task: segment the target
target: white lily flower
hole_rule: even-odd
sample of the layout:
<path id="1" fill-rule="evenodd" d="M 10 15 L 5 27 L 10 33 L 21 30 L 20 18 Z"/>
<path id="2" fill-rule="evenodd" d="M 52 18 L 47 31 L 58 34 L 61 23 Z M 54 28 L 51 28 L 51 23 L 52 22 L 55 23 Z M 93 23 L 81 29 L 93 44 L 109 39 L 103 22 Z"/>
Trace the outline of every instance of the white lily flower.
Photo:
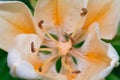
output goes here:
<path id="1" fill-rule="evenodd" d="M 73 0 L 63 0 L 65 1 L 57 0 L 39 0 L 35 10 L 33 19 L 28 9 L 23 3 L 19 2 L 0 2 L 0 35 L 1 33 L 0 40 L 0 48 L 4 49 L 4 50 L 8 51 L 8 60 L 7 58 L 9 69 L 10 67 L 10 72 L 12 76 L 30 80 L 35 80 L 39 79 L 44 80 L 103 80 L 111 72 L 114 67 L 118 65 L 119 58 L 114 48 L 109 44 L 102 41 L 101 38 L 107 39 L 111 39 L 115 36 L 120 16 L 119 11 L 120 13 L 119 4 L 120 0 Z M 61 61 L 61 70 L 58 72 L 56 69 L 56 62 L 59 58 Z M 79 48 L 74 47 L 75 44 L 80 42 L 84 40 L 84 44 Z M 44 54 L 45 51 L 51 52 L 51 54 Z M 56 36 L 59 39 L 55 39 Z M 43 47 L 44 44 L 44 49 Z"/>

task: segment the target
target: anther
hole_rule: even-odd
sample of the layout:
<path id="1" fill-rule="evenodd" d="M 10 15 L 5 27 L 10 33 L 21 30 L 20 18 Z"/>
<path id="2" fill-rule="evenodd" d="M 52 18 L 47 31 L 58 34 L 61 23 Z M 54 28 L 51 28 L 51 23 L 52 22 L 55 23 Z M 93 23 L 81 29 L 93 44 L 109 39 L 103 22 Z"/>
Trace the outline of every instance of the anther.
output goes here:
<path id="1" fill-rule="evenodd" d="M 42 25 L 44 22 L 42 19 L 38 24 L 39 28 L 42 29 Z"/>
<path id="2" fill-rule="evenodd" d="M 57 42 L 47 31 L 42 25 L 44 22 L 45 21 L 41 20 L 40 21 L 38 24 L 39 28 L 43 30 L 43 31 L 49 38 L 55 42 Z"/>
<path id="3" fill-rule="evenodd" d="M 73 48 L 70 48 L 70 52 L 72 49 Z"/>
<path id="4" fill-rule="evenodd" d="M 31 42 L 31 52 L 35 53 L 33 52 L 35 52 L 34 43 L 35 42 Z"/>
<path id="5" fill-rule="evenodd" d="M 78 74 L 82 72 L 80 70 L 76 70 L 71 72 L 73 73 L 71 74 Z"/>
<path id="6" fill-rule="evenodd" d="M 82 8 L 82 13 L 79 15 L 84 16 L 88 13 L 86 12 L 88 12 L 86 8 Z"/>
<path id="7" fill-rule="evenodd" d="M 39 72 L 42 72 L 42 67 L 39 67 Z"/>

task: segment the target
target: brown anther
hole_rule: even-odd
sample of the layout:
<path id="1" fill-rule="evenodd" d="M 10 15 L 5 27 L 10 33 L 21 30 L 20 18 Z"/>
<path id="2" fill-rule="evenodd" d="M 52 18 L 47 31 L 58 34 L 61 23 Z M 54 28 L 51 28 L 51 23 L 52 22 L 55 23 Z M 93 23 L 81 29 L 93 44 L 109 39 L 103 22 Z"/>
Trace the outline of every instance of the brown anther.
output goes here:
<path id="1" fill-rule="evenodd" d="M 44 22 L 42 19 L 38 24 L 39 28 L 42 29 L 42 25 Z"/>
<path id="2" fill-rule="evenodd" d="M 78 74 L 82 72 L 80 70 L 76 70 L 71 73 L 73 74 Z"/>
<path id="3" fill-rule="evenodd" d="M 69 49 L 72 50 L 72 48 Z"/>
<path id="4" fill-rule="evenodd" d="M 39 67 L 39 72 L 42 72 L 42 67 Z"/>
<path id="5" fill-rule="evenodd" d="M 34 43 L 35 42 L 31 42 L 31 52 L 35 53 L 33 52 L 35 52 Z"/>
<path id="6" fill-rule="evenodd" d="M 79 15 L 84 16 L 87 14 L 88 10 L 86 8 L 82 8 L 82 10 L 83 12 Z"/>

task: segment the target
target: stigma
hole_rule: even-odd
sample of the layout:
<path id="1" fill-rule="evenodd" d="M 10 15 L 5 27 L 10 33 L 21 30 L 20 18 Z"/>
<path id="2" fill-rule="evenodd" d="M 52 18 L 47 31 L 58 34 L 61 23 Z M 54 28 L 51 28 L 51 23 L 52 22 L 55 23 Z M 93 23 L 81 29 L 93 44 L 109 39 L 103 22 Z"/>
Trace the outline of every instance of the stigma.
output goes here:
<path id="1" fill-rule="evenodd" d="M 72 41 L 70 40 L 67 42 L 58 42 L 57 46 L 59 51 L 59 53 L 58 51 L 59 55 L 63 56 L 68 54 L 72 47 Z"/>

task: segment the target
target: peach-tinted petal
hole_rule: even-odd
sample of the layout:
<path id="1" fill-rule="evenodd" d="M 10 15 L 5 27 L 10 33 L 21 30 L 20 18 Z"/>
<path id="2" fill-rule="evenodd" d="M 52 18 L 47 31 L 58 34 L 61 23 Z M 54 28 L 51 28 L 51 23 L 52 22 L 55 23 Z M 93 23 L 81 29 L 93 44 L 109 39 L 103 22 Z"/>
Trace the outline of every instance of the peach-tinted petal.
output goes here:
<path id="1" fill-rule="evenodd" d="M 81 17 L 81 15 L 80 15 L 82 12 L 82 8 L 86 8 L 87 6 L 87 4 L 88 0 L 39 0 L 35 11 L 35 16 L 34 16 L 36 24 L 38 24 L 40 20 L 43 20 L 44 21 L 43 26 L 49 30 L 49 32 L 54 33 L 56 32 L 55 28 L 56 29 L 61 27 L 66 33 L 70 33 L 73 32 L 74 28 L 79 27 L 81 27 L 83 25 L 85 18 L 86 17 Z"/>
<path id="2" fill-rule="evenodd" d="M 119 58 L 116 51 L 115 50 L 111 45 L 104 42 L 100 40 L 98 25 L 97 23 L 93 23 L 89 28 L 89 33 L 87 38 L 85 42 L 82 47 L 81 47 L 77 53 L 73 55 L 77 58 L 78 64 L 76 68 L 77 69 L 81 71 L 81 72 L 76 79 L 73 80 L 104 80 L 104 79 L 112 70 L 116 65 L 118 63 L 119 59 Z"/>
<path id="3" fill-rule="evenodd" d="M 8 50 L 10 45 L 11 45 L 11 43 L 16 36 L 17 35 L 23 33 L 35 33 L 34 28 L 34 27 L 31 16 L 30 11 L 28 9 L 23 3 L 19 2 L 0 2 L 0 35 L 1 33 L 0 38 L 0 48 L 1 48 L 7 51 Z"/>
<path id="4" fill-rule="evenodd" d="M 96 21 L 99 22 L 100 26 L 100 30 L 101 32 L 100 36 L 105 39 L 111 39 L 115 36 L 117 29 L 120 18 L 120 4 L 119 6 L 120 0 L 89 0 L 88 5 L 88 11 L 87 20 L 85 26 L 83 28 L 85 29 L 89 27 L 89 25 L 92 25 L 90 24 Z"/>
<path id="5" fill-rule="evenodd" d="M 55 65 L 54 65 L 50 68 L 49 69 L 48 74 L 47 72 L 46 76 L 51 78 L 53 80 L 104 80 L 104 79 L 111 71 L 116 65 L 118 62 L 119 58 L 116 51 L 115 50 L 110 44 L 106 44 L 106 43 L 100 40 L 99 32 L 98 23 L 93 23 L 89 28 L 89 32 L 87 33 L 89 33 L 86 40 L 84 44 L 77 52 L 75 51 L 72 52 L 72 54 L 77 60 L 77 64 L 72 64 L 72 66 L 73 66 L 75 70 L 79 70 L 80 72 L 74 79 L 74 75 L 69 75 L 72 79 L 68 79 L 66 74 L 67 72 L 64 68 L 63 64 L 62 63 L 62 68 L 60 73 L 57 73 L 55 67 Z"/>
<path id="6" fill-rule="evenodd" d="M 40 76 L 40 74 L 38 74 L 38 70 L 42 63 L 41 62 L 39 57 L 37 53 L 33 53 L 31 50 L 31 45 L 32 41 L 34 43 L 34 47 L 35 49 L 39 49 L 40 46 L 42 42 L 42 39 L 38 36 L 34 34 L 20 34 L 22 35 L 18 35 L 15 40 L 11 46 L 10 50 L 8 52 L 8 57 L 7 62 L 8 60 L 8 66 L 10 67 L 11 73 L 12 75 L 16 77 L 20 77 L 26 79 L 38 79 L 42 78 Z"/>

